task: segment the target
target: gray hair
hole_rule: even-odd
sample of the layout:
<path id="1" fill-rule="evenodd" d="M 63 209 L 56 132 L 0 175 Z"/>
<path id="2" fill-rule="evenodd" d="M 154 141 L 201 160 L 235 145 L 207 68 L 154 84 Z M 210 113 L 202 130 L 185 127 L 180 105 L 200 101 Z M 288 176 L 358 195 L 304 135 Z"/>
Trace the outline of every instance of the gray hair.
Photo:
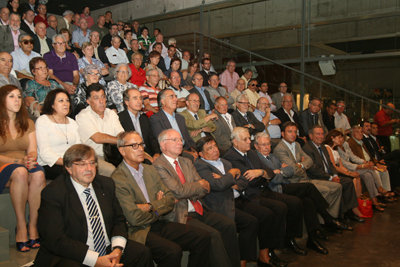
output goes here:
<path id="1" fill-rule="evenodd" d="M 193 93 L 188 94 L 185 99 L 185 101 L 189 101 L 190 96 L 193 95 L 193 94 L 198 96 L 198 94 L 193 92 Z"/>
<path id="2" fill-rule="evenodd" d="M 249 99 L 247 95 L 245 94 L 241 94 L 236 97 L 236 102 L 238 102 L 242 100 L 244 97 L 245 99 L 245 100 L 249 101 Z"/>
<path id="3" fill-rule="evenodd" d="M 64 11 L 62 15 L 64 16 L 62 17 L 64 17 L 71 14 L 71 15 L 75 13 L 70 10 L 65 10 L 67 11 Z"/>
<path id="4" fill-rule="evenodd" d="M 255 137 L 255 141 L 254 143 L 258 145 L 258 139 L 263 137 L 267 138 L 271 143 L 271 140 L 270 135 L 264 132 L 260 132 L 256 134 Z"/>
<path id="5" fill-rule="evenodd" d="M 86 81 L 86 75 L 87 75 L 93 71 L 93 70 L 97 70 L 100 75 L 101 73 L 101 67 L 98 65 L 94 64 L 90 64 L 86 66 L 85 67 L 83 71 L 83 76 L 85 79 Z"/>
<path id="6" fill-rule="evenodd" d="M 100 33 L 99 32 L 95 30 L 91 30 L 90 34 L 89 32 L 89 37 L 91 37 L 94 32 L 95 34 L 95 32 L 99 34 L 100 36 Z"/>
<path id="7" fill-rule="evenodd" d="M 235 63 L 236 66 L 236 62 L 232 59 L 227 62 L 227 67 L 229 64 L 230 63 Z"/>
<path id="8" fill-rule="evenodd" d="M 150 76 L 153 71 L 156 71 L 158 76 L 158 71 L 155 69 L 150 69 L 146 72 L 146 76 Z"/>
<path id="9" fill-rule="evenodd" d="M 363 128 L 362 127 L 358 125 L 355 125 L 351 127 L 351 132 L 353 135 L 355 129 L 356 130 Z"/>
<path id="10" fill-rule="evenodd" d="M 198 75 L 199 75 L 203 78 L 202 74 L 199 72 L 197 72 L 193 75 L 192 80 L 193 82 L 195 80 L 195 76 Z"/>
<path id="11" fill-rule="evenodd" d="M 117 34 L 117 36 L 113 36 L 111 40 L 114 41 L 114 39 L 118 39 L 120 42 L 120 38 Z"/>
<path id="12" fill-rule="evenodd" d="M 318 128 L 323 129 L 323 127 L 319 125 L 313 125 L 310 129 L 309 127 L 308 134 L 314 134 L 314 129 Z"/>
<path id="13" fill-rule="evenodd" d="M 125 141 L 125 137 L 130 134 L 136 134 L 140 136 L 138 132 L 134 131 L 125 131 L 127 132 L 123 132 L 119 134 L 118 133 L 117 140 L 117 146 L 118 148 L 121 147 L 125 146 L 126 142 Z"/>
<path id="14" fill-rule="evenodd" d="M 121 63 L 117 65 L 115 69 L 115 74 L 116 72 L 117 73 L 122 66 L 125 66 L 128 70 L 128 79 L 131 77 L 132 73 L 130 67 L 125 63 Z M 114 78 L 116 78 L 116 74 L 115 75 Z"/>
<path id="15" fill-rule="evenodd" d="M 22 42 L 22 40 L 24 37 L 29 36 L 30 38 L 30 35 L 26 33 L 23 33 L 19 35 L 18 38 L 18 42 Z"/>
<path id="16" fill-rule="evenodd" d="M 232 130 L 231 135 L 231 140 L 232 140 L 236 139 L 235 140 L 239 141 L 239 136 L 242 132 L 247 131 L 248 133 L 248 129 L 243 127 L 236 127 Z"/>
<path id="17" fill-rule="evenodd" d="M 175 38 L 170 38 L 168 41 L 168 45 L 172 45 L 174 42 L 176 45 L 177 42 Z"/>
<path id="18" fill-rule="evenodd" d="M 177 131 L 171 128 L 168 129 L 164 130 L 159 134 L 158 139 L 158 143 L 161 144 L 161 142 L 163 142 L 166 138 L 167 140 L 167 136 L 170 131 Z M 162 149 L 160 145 L 160 150 L 162 151 Z"/>
<path id="19" fill-rule="evenodd" d="M 56 43 L 55 39 L 56 41 L 56 38 L 62 38 L 64 41 L 65 43 L 66 41 L 65 37 L 61 34 L 57 34 L 53 36 L 52 39 L 52 43 L 55 44 Z"/>
<path id="20" fill-rule="evenodd" d="M 342 100 L 340 100 L 336 102 L 336 105 L 339 105 L 341 103 L 345 105 L 346 105 L 344 101 Z"/>

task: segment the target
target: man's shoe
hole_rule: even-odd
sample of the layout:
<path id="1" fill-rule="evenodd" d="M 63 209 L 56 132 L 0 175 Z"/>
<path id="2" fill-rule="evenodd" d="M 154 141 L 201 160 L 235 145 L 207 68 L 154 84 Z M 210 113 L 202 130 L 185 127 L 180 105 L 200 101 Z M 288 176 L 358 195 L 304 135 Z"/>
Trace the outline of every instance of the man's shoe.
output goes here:
<path id="1" fill-rule="evenodd" d="M 351 215 L 350 213 L 348 214 L 344 214 L 344 218 L 349 221 L 352 220 L 352 221 L 356 221 L 361 223 L 365 222 L 365 219 L 360 217 L 352 212 L 351 211 Z"/>
<path id="2" fill-rule="evenodd" d="M 315 236 L 316 237 L 322 240 L 329 241 L 329 237 L 325 235 L 320 231 L 316 231 Z"/>
<path id="3" fill-rule="evenodd" d="M 265 263 L 263 262 L 259 259 L 257 259 L 257 266 L 260 267 L 274 267 L 269 263 Z"/>
<path id="4" fill-rule="evenodd" d="M 289 239 L 291 240 L 286 240 L 285 243 L 285 248 L 291 251 L 296 254 L 303 256 L 307 255 L 307 251 L 301 249 L 298 245 L 294 238 Z"/>
<path id="5" fill-rule="evenodd" d="M 278 257 L 275 253 L 274 251 L 269 251 L 270 263 L 271 264 L 276 267 L 285 267 L 289 264 L 288 263 L 278 258 Z"/>
<path id="6" fill-rule="evenodd" d="M 312 249 L 319 253 L 324 254 L 325 254 L 325 255 L 329 253 L 330 252 L 317 241 L 315 240 L 310 240 L 310 238 L 307 242 L 307 247 Z"/>
<path id="7" fill-rule="evenodd" d="M 346 230 L 353 231 L 353 227 L 349 225 L 342 223 L 336 219 L 335 219 L 328 225 L 326 225 L 328 229 L 331 228 L 331 229 L 340 230 Z"/>

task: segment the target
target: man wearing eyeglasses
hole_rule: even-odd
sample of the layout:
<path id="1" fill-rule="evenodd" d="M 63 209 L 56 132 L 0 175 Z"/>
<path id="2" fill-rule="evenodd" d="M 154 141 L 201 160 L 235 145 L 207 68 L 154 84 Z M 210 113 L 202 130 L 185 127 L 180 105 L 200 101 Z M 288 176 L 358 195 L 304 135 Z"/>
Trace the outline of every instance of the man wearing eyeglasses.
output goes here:
<path id="1" fill-rule="evenodd" d="M 30 35 L 25 32 L 18 37 L 19 41 L 20 48 L 15 51 L 11 52 L 11 56 L 13 57 L 13 70 L 15 70 L 17 74 L 17 78 L 22 79 L 28 79 L 30 80 L 34 78 L 30 72 L 29 62 L 32 58 L 37 57 L 41 57 L 41 55 L 33 51 L 33 45 L 34 41 Z"/>
<path id="2" fill-rule="evenodd" d="M 194 86 L 192 90 L 190 91 L 196 93 L 199 95 L 200 99 L 200 109 L 204 109 L 208 115 L 214 108 L 214 105 L 211 99 L 209 91 L 203 86 L 203 81 L 204 77 L 199 73 L 195 73 L 193 77 L 193 82 Z"/>
<path id="3" fill-rule="evenodd" d="M 290 95 L 292 99 L 293 103 L 293 107 L 292 108 L 294 112 L 298 113 L 298 108 L 296 104 L 295 100 L 292 94 L 287 92 L 288 87 L 287 84 L 282 82 L 282 83 L 279 84 L 278 88 L 279 92 L 276 93 L 271 96 L 272 100 L 272 102 L 276 105 L 276 109 L 279 109 L 281 106 L 282 100 L 285 95 Z"/>
<path id="4" fill-rule="evenodd" d="M 145 145 L 139 133 L 132 131 L 125 132 L 118 136 L 118 148 L 124 159 L 114 172 L 111 177 L 116 183 L 116 195 L 121 205 L 122 210 L 128 223 L 129 238 L 145 245 L 150 248 L 154 260 L 159 267 L 168 266 L 181 266 L 181 261 L 182 251 L 190 251 L 189 262 L 188 266 L 209 266 L 210 240 L 210 236 L 207 231 L 171 221 L 166 215 L 172 211 L 176 201 L 171 191 L 165 186 L 155 168 L 152 165 L 142 164 L 145 157 Z"/>
<path id="5" fill-rule="evenodd" d="M 309 129 L 313 126 L 315 125 L 319 125 L 323 128 L 325 135 L 328 133 L 328 130 L 324 124 L 321 112 L 320 112 L 322 104 L 322 100 L 318 97 L 312 97 L 309 103 L 309 107 L 301 112 L 299 115 L 300 122 L 305 132 L 308 133 Z"/>
<path id="6" fill-rule="evenodd" d="M 104 160 L 103 144 L 117 144 L 117 135 L 125 130 L 121 125 L 118 117 L 116 113 L 106 107 L 106 100 L 105 90 L 103 86 L 97 83 L 88 87 L 87 92 L 87 102 L 89 106 L 79 112 L 79 113 L 76 117 L 76 121 L 78 125 L 78 130 L 82 143 L 89 145 L 95 150 L 98 156 L 99 168 L 99 174 L 109 177 L 115 169 L 114 165 Z"/>
<path id="7" fill-rule="evenodd" d="M 235 71 L 236 66 L 236 62 L 233 60 L 229 60 L 227 63 L 226 69 L 219 77 L 222 85 L 227 91 L 229 93 L 235 90 L 237 80 L 239 79 L 239 75 Z"/>
<path id="8" fill-rule="evenodd" d="M 181 77 L 177 71 L 172 71 L 169 76 L 169 80 L 171 85 L 168 88 L 173 90 L 176 95 L 178 100 L 177 104 L 178 104 L 176 111 L 176 112 L 180 113 L 186 110 L 186 106 L 187 106 L 186 102 L 186 98 L 189 94 L 188 90 L 180 86 L 181 81 Z"/>
<path id="9" fill-rule="evenodd" d="M 280 128 L 281 121 L 271 112 L 271 105 L 266 97 L 262 97 L 257 100 L 257 107 L 255 111 L 253 113 L 255 117 L 265 125 L 265 130 L 262 132 L 268 133 L 271 139 L 272 145 L 273 149 L 279 141 L 281 137 L 281 133 Z"/>
<path id="10" fill-rule="evenodd" d="M 183 140 L 180 133 L 173 129 L 166 129 L 159 134 L 158 139 L 162 152 L 162 154 L 153 164 L 165 185 L 172 193 L 176 200 L 174 208 L 165 218 L 172 221 L 199 228 L 205 230 L 211 234 L 210 256 L 210 266 L 228 267 L 240 267 L 239 249 L 236 232 L 236 226 L 233 220 L 227 217 L 212 211 L 205 203 L 202 198 L 210 192 L 210 186 L 209 182 L 201 178 L 192 162 L 188 159 L 180 156 L 184 147 Z"/>
<path id="11" fill-rule="evenodd" d="M 256 133 L 264 131 L 266 126 L 261 122 L 257 119 L 253 113 L 249 111 L 249 100 L 247 95 L 243 94 L 240 95 L 236 97 L 236 110 L 231 114 L 234 120 L 237 127 L 243 127 L 248 129 L 251 137 L 252 142 Z"/>
<path id="12" fill-rule="evenodd" d="M 76 87 L 79 83 L 79 69 L 77 61 L 75 55 L 71 53 L 66 51 L 66 41 L 63 35 L 58 34 L 53 37 L 53 45 L 54 49 L 43 56 L 46 61 L 48 65 L 50 78 L 55 80 L 61 85 L 72 95 L 75 93 Z"/>
<path id="13" fill-rule="evenodd" d="M 154 266 L 150 251 L 146 246 L 129 239 L 125 216 L 122 211 L 115 192 L 115 184 L 112 179 L 96 174 L 97 158 L 95 151 L 87 145 L 79 144 L 71 147 L 66 151 L 62 161 L 67 172 L 57 178 L 41 192 L 41 205 L 38 211 L 39 230 L 41 234 L 42 243 L 36 257 L 34 266 L 125 266 L 150 267 Z"/>

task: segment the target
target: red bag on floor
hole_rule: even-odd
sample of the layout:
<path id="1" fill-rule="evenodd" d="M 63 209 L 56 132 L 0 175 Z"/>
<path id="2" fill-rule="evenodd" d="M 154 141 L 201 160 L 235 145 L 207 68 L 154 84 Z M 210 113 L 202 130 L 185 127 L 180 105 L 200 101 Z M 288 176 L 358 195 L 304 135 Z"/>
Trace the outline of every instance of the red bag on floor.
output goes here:
<path id="1" fill-rule="evenodd" d="M 358 204 L 359 204 L 358 208 L 359 210 L 364 216 L 369 218 L 372 217 L 373 213 L 372 205 L 372 201 L 369 199 L 362 199 L 358 198 Z"/>

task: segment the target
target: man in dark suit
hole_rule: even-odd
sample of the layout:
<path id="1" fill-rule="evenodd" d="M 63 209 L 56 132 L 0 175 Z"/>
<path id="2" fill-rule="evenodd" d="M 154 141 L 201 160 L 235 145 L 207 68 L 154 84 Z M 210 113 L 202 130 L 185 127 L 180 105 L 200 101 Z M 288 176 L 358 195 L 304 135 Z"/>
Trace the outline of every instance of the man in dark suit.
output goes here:
<path id="1" fill-rule="evenodd" d="M 282 99 L 281 105 L 282 105 L 275 113 L 276 116 L 281 120 L 281 124 L 280 125 L 282 131 L 282 125 L 286 122 L 291 121 L 297 124 L 297 135 L 296 142 L 297 142 L 302 146 L 304 145 L 307 140 L 305 131 L 301 125 L 300 120 L 296 112 L 294 112 L 292 108 L 293 106 L 293 101 L 291 96 L 289 95 L 284 95 Z"/>
<path id="2" fill-rule="evenodd" d="M 202 199 L 210 190 L 210 184 L 205 180 L 200 177 L 191 161 L 185 158 L 179 156 L 182 152 L 183 145 L 181 135 L 175 130 L 169 129 L 162 132 L 159 136 L 159 142 L 163 154 L 155 161 L 153 165 L 157 170 L 163 182 L 166 186 L 173 194 L 176 200 L 176 203 L 173 211 L 165 216 L 166 219 L 206 230 L 211 236 L 211 245 L 210 266 L 236 267 L 240 266 L 240 259 L 239 248 L 236 233 L 236 227 L 234 221 L 211 210 Z"/>
<path id="3" fill-rule="evenodd" d="M 218 120 L 215 120 L 216 129 L 213 134 L 218 145 L 220 149 L 228 150 L 231 145 L 230 136 L 232 131 L 236 126 L 235 122 L 231 115 L 228 112 L 228 104 L 226 98 L 221 96 L 221 97 L 216 98 L 215 103 L 215 108 L 214 113 L 218 115 Z"/>
<path id="4" fill-rule="evenodd" d="M 309 107 L 301 112 L 300 112 L 299 116 L 300 122 L 305 132 L 308 133 L 310 128 L 315 125 L 319 125 L 323 128 L 325 135 L 329 132 L 328 131 L 323 122 L 323 120 L 321 112 L 320 112 L 322 100 L 321 99 L 317 97 L 312 97 L 314 98 L 311 98 L 309 103 Z"/>
<path id="5" fill-rule="evenodd" d="M 360 222 L 360 218 L 351 210 L 358 207 L 357 197 L 352 179 L 343 176 L 339 177 L 337 172 L 331 161 L 327 150 L 323 143 L 325 138 L 323 127 L 319 125 L 315 125 L 311 127 L 309 136 L 310 140 L 307 144 L 303 146 L 303 150 L 311 157 L 313 164 L 311 168 L 307 169 L 307 176 L 312 179 L 316 179 L 330 181 L 340 183 L 342 186 L 342 200 L 340 204 L 339 214 L 345 213 L 350 218 L 355 218 Z M 353 230 L 350 226 L 348 230 Z"/>
<path id="6" fill-rule="evenodd" d="M 374 122 L 370 123 L 366 121 L 364 121 L 359 124 L 362 128 L 363 134 L 363 142 L 372 156 L 377 160 L 380 161 L 386 165 L 390 174 L 392 189 L 396 194 L 400 195 L 400 181 L 399 179 L 400 175 L 399 171 L 400 161 L 400 150 L 398 149 L 393 150 L 387 154 L 387 151 L 379 142 L 377 138 L 378 130 L 378 125 Z"/>
<path id="7" fill-rule="evenodd" d="M 164 89 L 158 93 L 157 100 L 159 106 L 161 110 L 155 114 L 150 117 L 150 123 L 154 136 L 157 138 L 162 131 L 168 129 L 173 129 L 179 132 L 184 142 L 183 147 L 183 152 L 182 156 L 188 157 L 194 162 L 198 155 L 195 149 L 196 147 L 195 143 L 190 135 L 186 126 L 184 117 L 180 115 L 175 113 L 177 106 L 177 98 L 173 90 L 169 89 Z"/>
<path id="8" fill-rule="evenodd" d="M 264 266 L 271 263 L 275 266 L 281 266 L 283 262 L 273 253 L 268 257 L 269 248 L 265 244 L 272 230 L 270 226 L 273 220 L 273 214 L 265 212 L 265 208 L 242 197 L 242 191 L 248 188 L 248 181 L 240 174 L 240 170 L 232 167 L 231 163 L 226 160 L 219 157 L 219 153 L 217 145 L 215 141 L 212 137 L 203 137 L 196 143 L 198 152 L 200 157 L 196 160 L 195 165 L 196 169 L 200 176 L 210 183 L 210 193 L 204 197 L 204 202 L 215 211 L 230 218 L 235 221 L 239 235 L 238 239 L 242 266 L 246 265 L 246 260 L 254 260 L 257 258 L 256 243 L 256 238 L 258 237 L 260 251 L 258 260 L 258 266 Z M 241 210 L 241 207 L 252 207 L 255 212 L 249 213 Z"/>
<path id="9" fill-rule="evenodd" d="M 248 111 L 249 107 L 249 100 L 247 95 L 245 94 L 240 94 L 236 99 L 236 110 L 231 114 L 234 120 L 237 127 L 243 127 L 248 129 L 250 134 L 251 139 L 253 142 L 254 138 L 255 134 L 256 134 L 265 130 L 265 125 L 256 118 L 253 113 Z"/>
<path id="10" fill-rule="evenodd" d="M 97 157 L 94 150 L 87 145 L 79 144 L 69 148 L 64 155 L 63 160 L 64 166 L 68 173 L 60 176 L 41 192 L 41 205 L 38 211 L 38 228 L 42 243 L 35 260 L 35 266 L 46 267 L 58 266 L 65 267 L 86 265 L 91 266 L 103 266 L 122 263 L 126 266 L 153 266 L 150 250 L 143 245 L 128 239 L 126 220 L 115 194 L 115 184 L 113 180 L 96 174 Z"/>
<path id="11" fill-rule="evenodd" d="M 35 30 L 36 34 L 32 37 L 34 41 L 34 45 L 33 50 L 34 51 L 42 55 L 42 56 L 49 51 L 53 50 L 52 39 L 46 37 L 47 31 L 45 24 L 42 22 L 37 22 L 35 26 Z M 45 41 L 47 47 L 42 47 L 41 43 L 39 39 L 39 38 Z"/>
<path id="12" fill-rule="evenodd" d="M 24 11 L 25 19 L 21 21 L 21 24 L 20 29 L 21 29 L 27 33 L 33 38 L 34 34 L 35 36 L 34 27 L 34 23 L 33 23 L 35 15 L 33 11 L 30 9 L 28 9 Z M 29 22 L 29 26 L 28 24 Z"/>
<path id="13" fill-rule="evenodd" d="M 281 106 L 282 101 L 284 96 L 289 95 L 291 98 L 293 102 L 293 111 L 297 113 L 298 113 L 298 108 L 295 101 L 293 94 L 287 92 L 288 87 L 286 83 L 283 82 L 279 84 L 278 88 L 279 92 L 276 93 L 271 96 L 272 101 L 276 106 L 276 107 L 278 110 Z"/>
<path id="14" fill-rule="evenodd" d="M 128 223 L 129 238 L 145 245 L 150 248 L 153 258 L 159 267 L 166 266 L 170 267 L 181 266 L 182 249 L 190 251 L 189 261 L 188 266 L 196 266 L 201 267 L 209 265 L 210 245 L 210 235 L 206 231 L 175 222 L 171 222 L 164 219 L 164 215 L 172 211 L 175 203 L 175 199 L 172 193 L 163 183 L 155 168 L 152 166 L 142 163 L 144 159 L 144 145 L 143 140 L 137 132 L 129 131 L 131 132 L 125 132 L 118 136 L 118 148 L 124 159 L 110 177 L 116 182 L 116 194 Z"/>
<path id="15" fill-rule="evenodd" d="M 93 55 L 92 57 L 97 59 L 101 61 L 106 67 L 110 67 L 110 63 L 105 53 L 105 51 L 104 47 L 100 46 L 99 42 L 100 40 L 100 33 L 94 30 L 90 32 L 89 37 L 90 40 L 95 50 L 96 48 L 97 52 L 98 53 L 93 53 Z"/>
<path id="16" fill-rule="evenodd" d="M 150 127 L 150 123 L 148 118 L 145 114 L 141 113 L 143 98 L 139 90 L 135 88 L 131 88 L 123 92 L 123 96 L 126 109 L 118 114 L 120 122 L 125 131 L 137 131 L 142 138 L 145 145 L 144 151 L 146 152 L 145 159 L 149 163 L 153 163 L 155 159 L 159 157 L 161 153 L 157 140 L 154 136 L 152 131 Z"/>
<path id="17" fill-rule="evenodd" d="M 268 239 L 268 244 L 267 248 L 274 249 L 281 249 L 286 247 L 295 253 L 302 256 L 307 255 L 307 252 L 299 247 L 295 239 L 302 237 L 303 216 L 302 201 L 297 197 L 277 193 L 268 188 L 269 181 L 275 177 L 275 173 L 269 168 L 261 162 L 256 152 L 250 148 L 251 141 L 248 129 L 243 127 L 236 127 L 232 132 L 232 146 L 223 157 L 231 163 L 234 168 L 239 168 L 243 176 L 249 180 L 249 187 L 243 196 L 249 200 L 264 207 L 266 212 L 273 215 L 273 222 L 269 229 L 273 229 Z"/>
<path id="18" fill-rule="evenodd" d="M 200 73 L 202 76 L 203 77 L 202 86 L 207 87 L 205 86 L 209 86 L 209 82 L 208 82 L 211 75 L 214 74 L 216 75 L 217 73 L 210 70 L 211 64 L 211 62 L 209 58 L 203 58 L 201 62 L 202 69 L 200 72 Z"/>
<path id="19" fill-rule="evenodd" d="M 257 154 L 262 162 L 275 172 L 275 177 L 270 182 L 268 186 L 273 191 L 299 197 L 303 201 L 304 220 L 308 236 L 307 246 L 322 254 L 328 254 L 328 250 L 319 243 L 316 238 L 321 237 L 326 240 L 326 238 L 319 233 L 321 226 L 318 217 L 319 213 L 325 222 L 326 227 L 330 227 L 336 230 L 340 230 L 345 226 L 336 219 L 335 219 L 328 213 L 327 208 L 330 206 L 315 186 L 311 183 L 291 183 L 290 179 L 295 173 L 294 168 L 280 161 L 278 157 L 271 153 L 271 139 L 269 135 L 263 132 L 257 134 L 255 138 L 255 147 L 257 151 Z"/>
<path id="20" fill-rule="evenodd" d="M 192 92 L 198 94 L 200 98 L 200 109 L 204 109 L 208 115 L 214 108 L 214 105 L 212 100 L 211 102 L 211 98 L 208 90 L 202 85 L 203 83 L 203 79 L 204 79 L 201 74 L 197 73 L 193 75 L 193 80 L 194 88 L 190 90 L 191 94 Z"/>
<path id="21" fill-rule="evenodd" d="M 336 111 L 337 107 L 336 103 L 330 102 L 327 106 L 325 110 L 321 112 L 323 120 L 323 122 L 326 127 L 328 131 L 328 132 L 336 128 L 335 125 L 335 119 L 334 115 Z"/>
<path id="22" fill-rule="evenodd" d="M 35 13 L 33 14 L 37 13 L 37 5 L 36 0 L 28 0 L 28 2 L 26 3 L 21 3 L 19 7 L 20 10 L 25 13 L 26 10 L 31 10 Z"/>

